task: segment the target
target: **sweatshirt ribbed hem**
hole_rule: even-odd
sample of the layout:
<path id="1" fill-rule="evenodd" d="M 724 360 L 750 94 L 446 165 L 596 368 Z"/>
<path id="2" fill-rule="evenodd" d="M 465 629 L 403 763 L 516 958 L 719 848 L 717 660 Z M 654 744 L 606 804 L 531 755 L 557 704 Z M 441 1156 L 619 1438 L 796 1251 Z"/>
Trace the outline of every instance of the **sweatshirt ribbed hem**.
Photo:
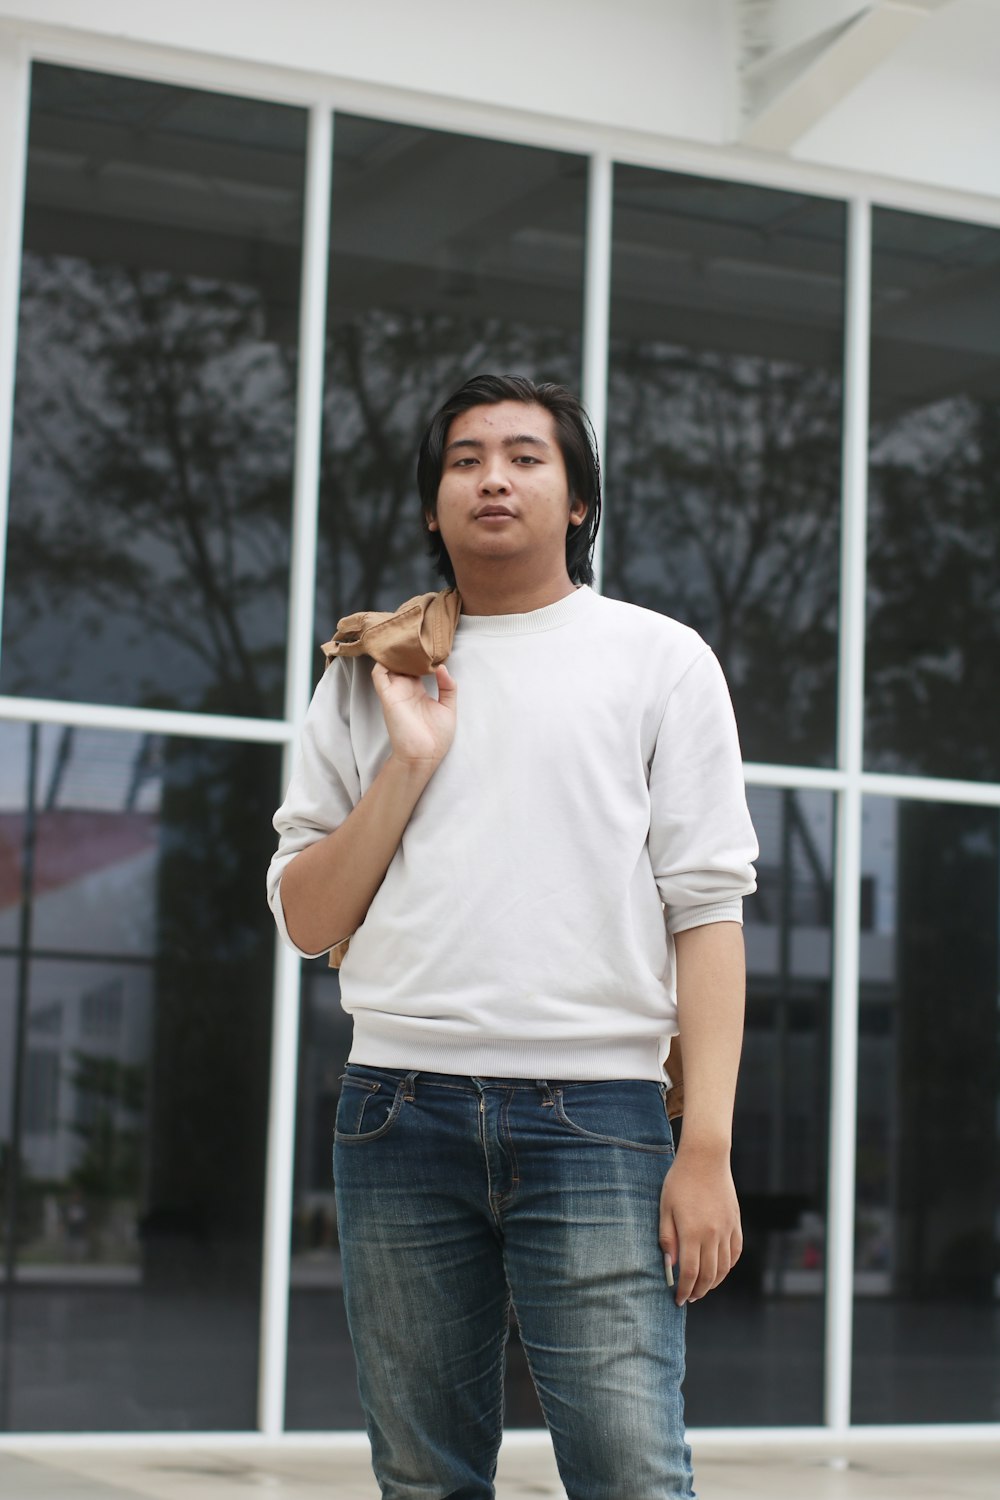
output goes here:
<path id="1" fill-rule="evenodd" d="M 350 1061 L 361 1065 L 481 1077 L 577 1080 L 646 1079 L 661 1082 L 665 1076 L 659 1059 L 667 1050 L 666 1027 L 662 1046 L 660 1037 L 623 1039 L 619 1038 L 567 1039 L 558 1041 L 471 1037 L 422 1037 L 417 1025 L 409 1026 L 404 1018 L 357 1010 L 353 1013 L 354 1033 Z"/>

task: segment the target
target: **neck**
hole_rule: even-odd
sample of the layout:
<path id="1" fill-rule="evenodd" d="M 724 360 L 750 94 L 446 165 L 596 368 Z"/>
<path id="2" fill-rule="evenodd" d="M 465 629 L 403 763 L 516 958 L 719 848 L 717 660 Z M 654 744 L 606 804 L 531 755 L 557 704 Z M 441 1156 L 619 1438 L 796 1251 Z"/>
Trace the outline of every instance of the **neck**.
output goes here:
<path id="1" fill-rule="evenodd" d="M 463 613 L 470 615 L 493 615 L 529 613 L 555 603 L 573 593 L 577 586 L 572 582 L 564 567 L 560 574 L 544 579 L 513 578 L 504 570 L 495 568 L 491 570 L 456 570 L 456 585 L 461 596 Z"/>

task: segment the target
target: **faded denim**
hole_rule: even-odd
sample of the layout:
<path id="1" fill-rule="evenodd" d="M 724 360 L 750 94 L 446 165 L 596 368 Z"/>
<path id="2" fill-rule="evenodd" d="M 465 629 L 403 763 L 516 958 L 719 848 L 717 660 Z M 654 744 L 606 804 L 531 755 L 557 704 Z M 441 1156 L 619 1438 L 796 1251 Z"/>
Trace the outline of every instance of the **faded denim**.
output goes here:
<path id="1" fill-rule="evenodd" d="M 688 1500 L 693 1495 L 682 1403 L 685 1314 L 666 1285 L 658 1237 L 659 1192 L 674 1155 L 663 1084 L 642 1080 L 602 1082 L 533 1081 L 394 1071 L 348 1065 L 337 1115 L 334 1166 L 346 1304 L 377 1477 L 384 1500 L 491 1500 L 502 1425 L 504 1355 L 511 1298 L 568 1500 Z"/>

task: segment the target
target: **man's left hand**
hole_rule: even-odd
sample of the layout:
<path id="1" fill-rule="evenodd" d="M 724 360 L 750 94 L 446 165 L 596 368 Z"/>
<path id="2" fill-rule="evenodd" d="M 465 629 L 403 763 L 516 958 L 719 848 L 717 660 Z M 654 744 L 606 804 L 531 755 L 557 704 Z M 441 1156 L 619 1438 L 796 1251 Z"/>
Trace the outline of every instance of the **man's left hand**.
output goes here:
<path id="1" fill-rule="evenodd" d="M 675 1299 L 679 1306 L 703 1297 L 723 1281 L 742 1253 L 743 1240 L 738 1202 L 732 1177 L 728 1151 L 682 1144 L 664 1182 L 660 1202 L 660 1247 L 673 1266 L 678 1266 Z"/>

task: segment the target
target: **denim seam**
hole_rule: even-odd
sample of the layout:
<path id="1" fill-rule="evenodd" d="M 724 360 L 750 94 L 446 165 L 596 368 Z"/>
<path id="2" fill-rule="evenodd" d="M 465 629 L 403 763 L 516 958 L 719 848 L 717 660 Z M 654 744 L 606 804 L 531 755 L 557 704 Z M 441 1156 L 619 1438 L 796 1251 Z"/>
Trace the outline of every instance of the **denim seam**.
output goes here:
<path id="1" fill-rule="evenodd" d="M 478 1132 L 481 1147 L 486 1178 L 487 1198 L 491 1216 L 497 1229 L 501 1229 L 500 1217 L 498 1212 L 499 1204 L 493 1192 L 493 1182 L 490 1167 L 490 1158 L 487 1140 L 487 1127 L 485 1107 L 485 1098 L 482 1090 L 477 1090 L 479 1097 L 478 1122 Z"/>
<path id="2" fill-rule="evenodd" d="M 625 1139 L 605 1136 L 590 1132 L 575 1124 L 566 1116 L 561 1090 L 556 1090 L 556 1100 L 555 1113 L 557 1121 L 579 1138 L 599 1144 L 623 1148 L 652 1155 L 672 1157 L 674 1153 L 673 1143 L 665 1143 L 661 1145 L 651 1145 L 629 1141 Z"/>
<path id="3" fill-rule="evenodd" d="M 496 1429 L 493 1435 L 494 1457 L 493 1477 L 495 1478 L 497 1458 L 502 1441 L 505 1410 L 505 1390 L 506 1350 L 509 1338 L 509 1323 L 512 1298 L 508 1290 L 498 1343 L 499 1387 L 499 1398 L 495 1404 L 498 1419 Z"/>
<path id="4" fill-rule="evenodd" d="M 500 1112 L 500 1120 L 502 1140 L 501 1147 L 509 1157 L 511 1169 L 511 1187 L 509 1192 L 502 1197 L 508 1204 L 513 1195 L 513 1190 L 518 1187 L 520 1182 L 518 1162 L 509 1120 L 509 1112 L 512 1101 L 514 1090 L 510 1090 Z"/>
<path id="5" fill-rule="evenodd" d="M 366 1144 L 374 1141 L 386 1135 L 395 1123 L 402 1109 L 404 1097 L 403 1093 L 406 1083 L 405 1079 L 398 1084 L 390 1112 L 384 1123 L 372 1132 L 354 1134 L 346 1134 L 335 1130 L 335 1140 L 347 1145 L 358 1144 Z M 374 1097 L 373 1091 L 370 1097 Z"/>

